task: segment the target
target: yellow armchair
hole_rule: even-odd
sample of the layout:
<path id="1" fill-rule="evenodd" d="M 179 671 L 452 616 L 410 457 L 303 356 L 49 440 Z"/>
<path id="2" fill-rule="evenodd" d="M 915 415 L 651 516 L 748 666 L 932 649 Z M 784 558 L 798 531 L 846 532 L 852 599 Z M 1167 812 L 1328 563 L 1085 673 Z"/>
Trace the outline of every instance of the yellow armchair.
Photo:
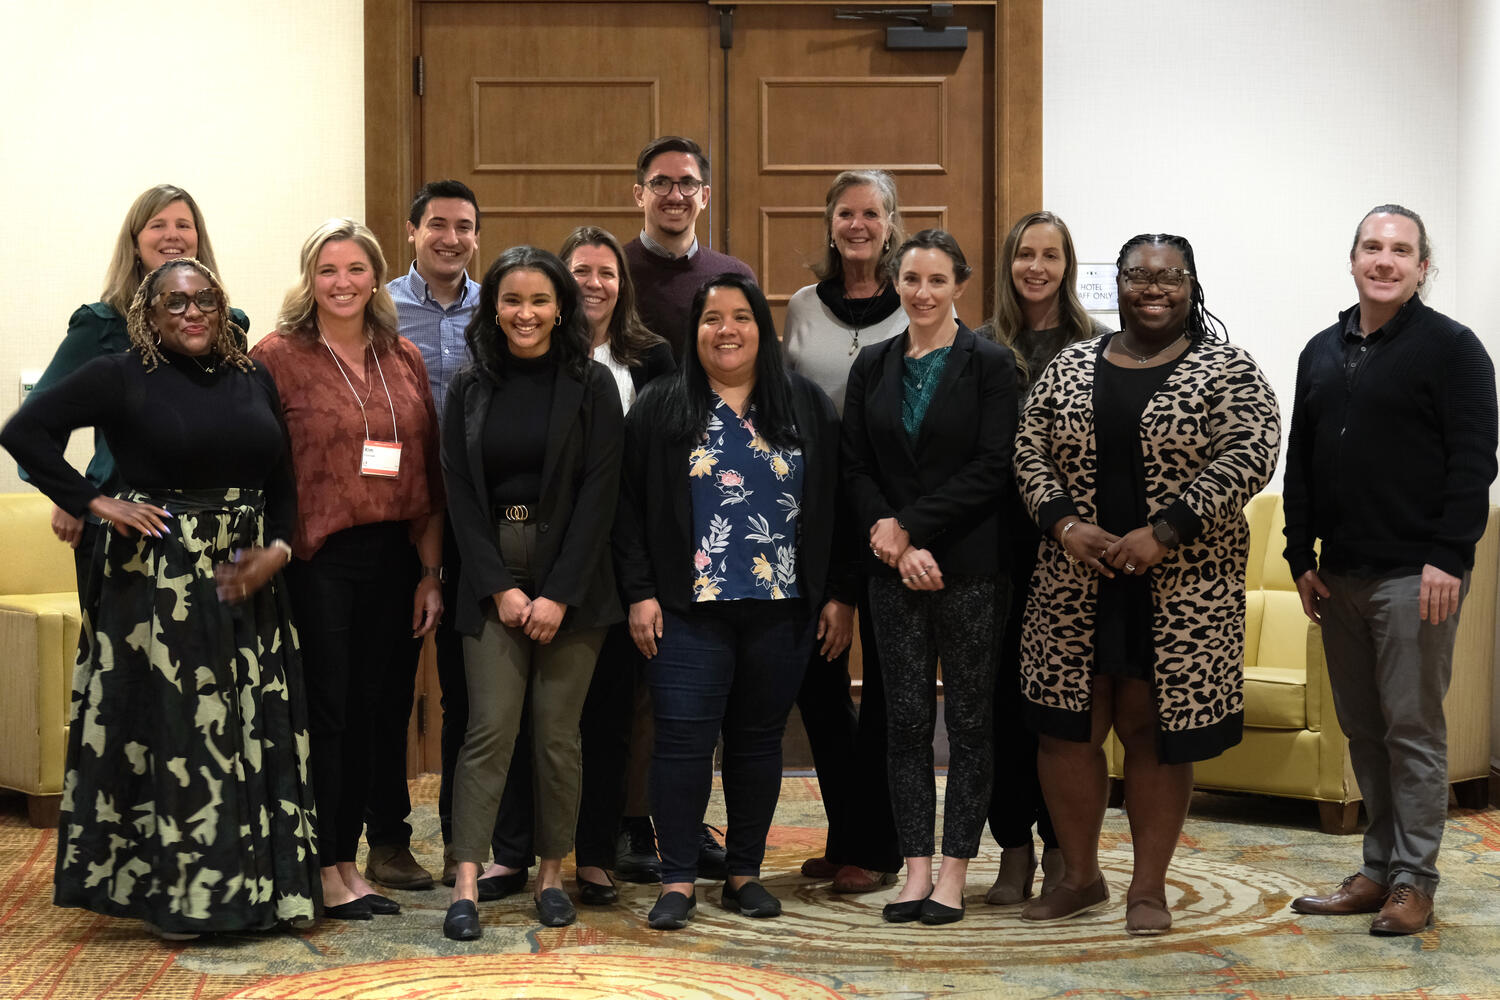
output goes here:
<path id="1" fill-rule="evenodd" d="M 1252 537 L 1246 575 L 1245 724 L 1243 741 L 1216 758 L 1195 764 L 1194 783 L 1199 789 L 1275 795 L 1316 801 L 1324 831 L 1346 833 L 1355 830 L 1361 797 L 1348 756 L 1347 741 L 1337 722 L 1319 628 L 1306 618 L 1282 551 L 1284 519 L 1280 494 L 1261 493 L 1245 507 Z M 1449 778 L 1461 803 L 1482 807 L 1487 796 L 1490 744 L 1490 715 L 1496 615 L 1497 563 L 1500 557 L 1500 510 L 1492 505 L 1484 535 L 1476 551 L 1476 561 L 1457 636 L 1452 679 L 1446 700 Z M 1123 776 L 1121 747 L 1112 733 L 1107 745 L 1112 779 Z"/>
<path id="2" fill-rule="evenodd" d="M 77 650 L 80 616 L 72 551 L 55 537 L 50 528 L 51 502 L 38 493 L 0 494 L 0 688 L 6 695 L 0 702 L 0 786 L 27 794 L 30 821 L 38 827 L 56 826 L 62 788 L 72 674 Z"/>

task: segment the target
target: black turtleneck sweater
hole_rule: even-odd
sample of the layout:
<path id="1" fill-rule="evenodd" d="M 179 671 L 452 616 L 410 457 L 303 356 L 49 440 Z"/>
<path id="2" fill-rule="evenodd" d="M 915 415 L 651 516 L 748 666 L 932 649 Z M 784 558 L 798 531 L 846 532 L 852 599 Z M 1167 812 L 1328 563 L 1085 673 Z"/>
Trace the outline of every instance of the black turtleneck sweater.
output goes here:
<path id="1" fill-rule="evenodd" d="M 155 370 L 148 372 L 135 352 L 98 357 L 48 389 L 32 395 L 0 432 L 0 441 L 41 491 L 68 513 L 81 517 L 99 490 L 68 464 L 63 454 L 70 432 L 79 427 L 98 427 L 115 457 L 118 477 L 125 486 L 142 492 L 237 487 L 266 491 L 265 537 L 291 539 L 296 524 L 295 486 L 278 392 L 268 372 L 257 364 L 253 371 L 169 352 Z"/>
<path id="2" fill-rule="evenodd" d="M 490 501 L 496 505 L 534 505 L 539 501 L 550 414 L 557 368 L 552 351 L 531 360 L 510 355 L 507 344 L 503 368 L 498 379 L 498 387 L 484 425 L 481 447 L 486 482 L 490 484 Z"/>

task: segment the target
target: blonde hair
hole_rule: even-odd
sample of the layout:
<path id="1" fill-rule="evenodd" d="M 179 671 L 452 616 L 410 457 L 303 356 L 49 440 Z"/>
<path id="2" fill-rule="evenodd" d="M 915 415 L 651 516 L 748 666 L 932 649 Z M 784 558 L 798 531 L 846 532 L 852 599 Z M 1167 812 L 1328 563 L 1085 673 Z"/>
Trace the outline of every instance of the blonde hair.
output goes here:
<path id="1" fill-rule="evenodd" d="M 107 269 L 101 300 L 123 316 L 129 310 L 136 292 L 146 275 L 145 267 L 139 256 L 137 238 L 148 222 L 175 201 L 185 202 L 192 216 L 197 236 L 197 248 L 194 257 L 212 272 L 218 269 L 201 211 L 190 194 L 182 188 L 169 184 L 160 184 L 146 190 L 136 198 L 129 209 L 120 229 L 110 263 Z"/>
<path id="2" fill-rule="evenodd" d="M 1064 271 L 1058 294 L 1059 325 L 1068 328 L 1068 343 L 1086 339 L 1092 332 L 1092 320 L 1077 294 L 1077 257 L 1070 231 L 1062 219 L 1050 211 L 1038 211 L 1026 215 L 1016 222 L 1004 240 L 996 265 L 995 290 L 995 312 L 990 321 L 996 341 L 1012 349 L 1019 374 L 1027 381 L 1036 374 L 1029 372 L 1023 353 L 1017 343 L 1020 335 L 1028 330 L 1012 274 L 1012 267 L 1022 238 L 1027 229 L 1036 225 L 1052 225 L 1061 237 L 1064 253 Z"/>
<path id="3" fill-rule="evenodd" d="M 898 193 L 894 177 L 885 170 L 846 170 L 836 176 L 825 198 L 825 246 L 823 258 L 809 267 L 820 281 L 841 280 L 843 273 L 842 258 L 834 245 L 831 228 L 834 211 L 839 200 L 849 188 L 868 186 L 876 190 L 888 215 L 887 225 L 889 229 L 877 267 L 877 276 L 882 279 L 894 273 L 899 248 L 905 238 L 898 202 Z"/>
<path id="4" fill-rule="evenodd" d="M 230 304 L 227 293 L 211 269 L 195 258 L 184 257 L 168 260 L 148 274 L 140 283 L 125 313 L 131 349 L 139 354 L 147 371 L 154 371 L 158 364 L 165 359 L 160 349 L 160 338 L 147 321 L 146 315 L 162 279 L 170 269 L 189 268 L 200 274 L 220 295 L 222 304 L 217 315 L 217 327 L 210 351 L 225 361 L 245 371 L 253 369 L 253 362 L 240 346 L 246 333 L 230 320 Z"/>
<path id="5" fill-rule="evenodd" d="M 320 225 L 305 241 L 300 252 L 300 280 L 285 296 L 278 319 L 281 334 L 316 341 L 318 337 L 315 274 L 319 257 L 325 246 L 335 242 L 352 241 L 362 249 L 369 259 L 373 270 L 374 290 L 365 310 L 365 329 L 372 345 L 379 351 L 394 345 L 399 335 L 399 322 L 395 305 L 386 287 L 387 264 L 374 232 L 352 218 L 332 218 Z"/>

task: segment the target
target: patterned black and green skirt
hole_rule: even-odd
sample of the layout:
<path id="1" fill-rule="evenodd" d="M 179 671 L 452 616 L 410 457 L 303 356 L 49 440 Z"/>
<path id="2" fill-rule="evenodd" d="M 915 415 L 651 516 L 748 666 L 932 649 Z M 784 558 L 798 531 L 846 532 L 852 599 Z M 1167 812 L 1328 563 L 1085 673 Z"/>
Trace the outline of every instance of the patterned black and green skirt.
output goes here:
<path id="1" fill-rule="evenodd" d="M 114 916 L 140 918 L 170 932 L 236 931 L 310 922 L 321 905 L 313 798 L 307 765 L 307 714 L 298 649 L 280 576 L 241 604 L 221 604 L 215 591 L 214 566 L 231 559 L 236 549 L 262 544 L 262 498 L 258 490 L 222 489 L 124 494 L 124 499 L 155 503 L 173 514 L 163 539 L 110 532 L 95 559 L 102 576 L 92 608 L 85 608 L 73 689 L 54 902 Z"/>

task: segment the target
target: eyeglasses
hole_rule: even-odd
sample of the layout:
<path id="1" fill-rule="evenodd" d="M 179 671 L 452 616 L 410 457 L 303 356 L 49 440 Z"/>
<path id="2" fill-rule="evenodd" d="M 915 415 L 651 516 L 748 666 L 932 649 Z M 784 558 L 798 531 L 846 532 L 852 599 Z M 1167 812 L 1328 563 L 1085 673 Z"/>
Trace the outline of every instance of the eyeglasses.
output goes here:
<path id="1" fill-rule="evenodd" d="M 223 305 L 222 293 L 212 288 L 203 288 L 190 295 L 182 291 L 171 291 L 160 293 L 155 299 L 170 315 L 181 315 L 186 312 L 190 303 L 195 304 L 203 313 L 211 313 L 219 311 Z"/>
<path id="2" fill-rule="evenodd" d="M 704 186 L 700 178 L 686 177 L 675 179 L 662 175 L 658 175 L 649 179 L 646 183 L 646 187 L 654 194 L 661 197 L 667 197 L 675 186 L 684 198 L 690 198 L 696 195 Z"/>
<path id="3" fill-rule="evenodd" d="M 1188 278 L 1192 277 L 1192 273 L 1186 269 L 1173 267 L 1153 272 L 1139 266 L 1121 271 L 1121 277 L 1132 291 L 1144 291 L 1154 283 L 1164 291 L 1171 291 L 1180 288 Z"/>

